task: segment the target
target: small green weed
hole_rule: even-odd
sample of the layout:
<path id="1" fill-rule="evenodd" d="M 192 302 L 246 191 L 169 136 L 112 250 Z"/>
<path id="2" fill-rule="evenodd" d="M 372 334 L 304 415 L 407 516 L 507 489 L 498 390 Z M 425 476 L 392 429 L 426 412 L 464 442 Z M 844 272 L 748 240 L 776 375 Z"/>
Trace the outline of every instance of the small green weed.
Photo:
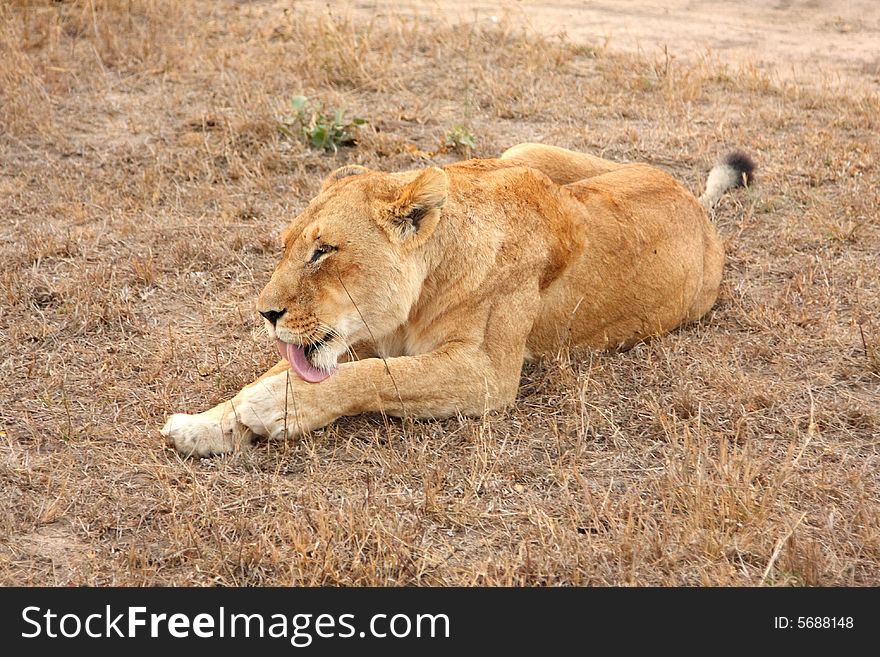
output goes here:
<path id="1" fill-rule="evenodd" d="M 340 146 L 350 146 L 356 144 L 357 130 L 368 121 L 356 117 L 350 120 L 345 119 L 344 110 L 324 111 L 323 105 L 319 102 L 310 103 L 306 96 L 295 96 L 291 102 L 295 114 L 279 123 L 279 130 L 285 135 L 293 139 L 301 139 L 314 148 L 336 152 Z"/>
<path id="2" fill-rule="evenodd" d="M 471 151 L 476 149 L 476 140 L 469 127 L 464 124 L 457 124 L 446 134 L 445 147 L 464 153 L 469 156 Z"/>

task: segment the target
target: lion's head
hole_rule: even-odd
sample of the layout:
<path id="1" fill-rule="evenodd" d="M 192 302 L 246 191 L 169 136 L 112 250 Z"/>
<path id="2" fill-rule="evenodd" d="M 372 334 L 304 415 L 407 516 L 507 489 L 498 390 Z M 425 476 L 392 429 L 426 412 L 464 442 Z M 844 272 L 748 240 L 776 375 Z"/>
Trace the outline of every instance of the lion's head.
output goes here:
<path id="1" fill-rule="evenodd" d="M 284 252 L 281 260 L 258 299 L 257 309 L 265 319 L 269 336 L 274 338 L 281 354 L 301 378 L 313 383 L 328 378 L 349 346 L 364 340 L 378 340 L 404 323 L 419 294 L 426 272 L 425 258 L 418 255 L 437 226 L 447 193 L 447 175 L 436 166 L 417 172 L 394 174 L 371 171 L 359 166 L 344 166 L 329 175 L 316 199 L 283 231 Z"/>

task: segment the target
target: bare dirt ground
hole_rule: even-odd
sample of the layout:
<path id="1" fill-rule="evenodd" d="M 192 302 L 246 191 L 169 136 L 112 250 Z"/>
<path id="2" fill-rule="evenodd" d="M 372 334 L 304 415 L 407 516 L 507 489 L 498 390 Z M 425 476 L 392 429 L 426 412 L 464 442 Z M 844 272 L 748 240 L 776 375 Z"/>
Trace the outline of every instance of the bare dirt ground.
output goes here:
<path id="1" fill-rule="evenodd" d="M 876 585 L 880 580 L 880 301 L 878 16 L 873 2 L 757 3 L 588 3 L 575 15 L 574 3 L 481 5 L 477 19 L 460 5 L 416 3 L 393 12 L 380 2 L 344 8 L 304 2 L 190 2 L 92 0 L 80 2 L 8 2 L 0 5 L 0 491 L 0 584 L 651 585 Z M 316 191 L 325 173 L 348 161 L 390 170 L 451 162 L 464 154 L 440 147 L 458 124 L 465 124 L 476 139 L 475 155 L 491 157 L 517 141 L 538 140 L 663 167 L 698 192 L 713 161 L 732 146 L 747 149 L 759 163 L 759 185 L 727 196 L 712 215 L 725 239 L 727 263 L 720 300 L 705 320 L 621 354 L 566 352 L 524 370 L 517 407 L 485 418 L 406 423 L 370 416 L 344 419 L 301 440 L 267 444 L 221 459 L 185 460 L 162 444 L 158 431 L 168 413 L 201 410 L 226 398 L 272 363 L 275 356 L 254 314 L 253 300 L 277 261 L 279 231 Z M 326 155 L 279 130 L 297 93 L 368 120 L 357 145 Z"/>
<path id="2" fill-rule="evenodd" d="M 561 35 L 574 42 L 598 44 L 619 51 L 636 52 L 651 57 L 664 53 L 691 61 L 709 57 L 725 63 L 757 65 L 783 79 L 812 81 L 826 84 L 880 82 L 880 4 L 872 0 L 682 0 L 560 0 L 553 2 L 512 1 L 494 2 L 463 0 L 406 0 L 395 2 L 367 0 L 357 3 L 358 10 L 365 15 L 380 11 L 426 17 L 442 16 L 444 21 L 465 24 L 503 20 L 549 37 Z"/>

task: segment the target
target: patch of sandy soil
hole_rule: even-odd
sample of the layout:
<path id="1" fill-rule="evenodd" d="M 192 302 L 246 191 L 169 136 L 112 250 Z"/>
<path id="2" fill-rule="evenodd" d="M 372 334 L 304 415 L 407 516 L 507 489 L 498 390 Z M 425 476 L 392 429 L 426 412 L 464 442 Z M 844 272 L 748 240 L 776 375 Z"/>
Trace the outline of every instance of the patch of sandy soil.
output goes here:
<path id="1" fill-rule="evenodd" d="M 89 548 L 77 538 L 73 529 L 64 520 L 41 526 L 29 533 L 12 538 L 0 551 L 0 562 L 7 560 L 15 561 L 18 567 L 25 568 L 35 573 L 41 573 L 40 578 L 42 584 L 52 586 L 66 585 L 76 580 L 76 573 L 87 559 Z"/>
<path id="2" fill-rule="evenodd" d="M 753 64 L 774 72 L 783 79 L 809 80 L 830 84 L 868 84 L 880 87 L 880 2 L 875 0 L 659 0 L 555 0 L 550 2 L 465 0 L 364 0 L 355 4 L 355 10 L 366 15 L 378 12 L 438 17 L 448 21 L 465 23 L 506 20 L 549 36 L 564 34 L 569 40 L 622 50 L 690 59 L 709 55 L 735 65 Z M 326 2 L 306 2 L 302 5 L 327 6 Z M 332 11 L 340 12 L 339 5 L 333 5 Z"/>

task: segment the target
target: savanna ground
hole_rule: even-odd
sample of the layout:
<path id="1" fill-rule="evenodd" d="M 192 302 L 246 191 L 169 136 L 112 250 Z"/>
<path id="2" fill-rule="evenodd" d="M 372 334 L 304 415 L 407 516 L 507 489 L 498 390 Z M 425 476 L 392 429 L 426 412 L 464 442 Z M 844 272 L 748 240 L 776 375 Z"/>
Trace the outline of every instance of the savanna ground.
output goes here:
<path id="1" fill-rule="evenodd" d="M 880 580 L 880 334 L 878 102 L 876 67 L 843 64 L 834 85 L 708 52 L 692 57 L 644 45 L 616 50 L 606 33 L 569 39 L 519 27 L 515 15 L 455 22 L 436 2 L 421 11 L 372 14 L 368 7 L 329 10 L 318 3 L 103 0 L 60 2 L 12 0 L 0 11 L 0 584 L 450 585 L 876 585 Z M 275 361 L 252 304 L 279 256 L 278 235 L 333 168 L 350 161 L 389 170 L 451 162 L 467 153 L 439 147 L 456 124 L 469 126 L 479 156 L 493 156 L 520 140 L 540 141 L 661 166 L 698 192 L 714 159 L 733 146 L 751 151 L 760 166 L 758 186 L 726 196 L 714 214 L 729 255 L 719 302 L 703 321 L 620 354 L 572 352 L 526 367 L 516 408 L 482 418 L 408 423 L 375 416 L 351 417 L 298 441 L 266 443 L 228 457 L 187 461 L 163 444 L 157 431 L 172 411 L 200 411 L 228 397 Z M 367 120 L 356 146 L 325 155 L 278 129 L 298 93 Z M 835 3 L 779 3 L 780 25 L 807 18 L 839 35 Z M 880 16 L 866 8 L 854 19 L 859 37 L 880 45 Z"/>

